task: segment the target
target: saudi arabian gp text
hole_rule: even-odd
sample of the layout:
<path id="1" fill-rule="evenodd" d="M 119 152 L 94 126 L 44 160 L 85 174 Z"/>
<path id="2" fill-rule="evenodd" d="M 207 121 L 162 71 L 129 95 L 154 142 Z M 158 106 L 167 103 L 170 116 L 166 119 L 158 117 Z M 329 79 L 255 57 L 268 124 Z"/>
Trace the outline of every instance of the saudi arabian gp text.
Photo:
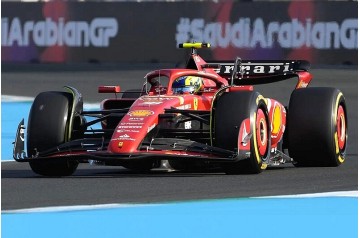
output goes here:
<path id="1" fill-rule="evenodd" d="M 351 18 L 345 19 L 340 23 L 334 21 L 326 22 L 314 22 L 309 18 L 303 23 L 297 19 L 293 19 L 289 22 L 277 22 L 279 21 L 266 22 L 261 18 L 256 18 L 253 22 L 248 18 L 240 18 L 236 23 L 208 22 L 201 18 L 189 19 L 191 18 L 180 18 L 176 28 L 176 40 L 177 44 L 188 42 L 193 40 L 197 42 L 209 42 L 213 48 L 226 48 L 230 46 L 238 48 L 254 48 L 258 47 L 265 48 L 273 48 L 276 41 L 282 48 L 300 48 L 305 46 L 317 49 L 338 49 L 342 48 L 349 49 L 358 49 L 357 43 L 358 20 Z"/>
<path id="2" fill-rule="evenodd" d="M 23 22 L 18 18 L 16 17 L 12 19 L 6 18 L 1 18 L 1 46 L 29 46 L 32 41 L 35 45 L 39 47 L 59 46 L 80 47 L 108 47 L 110 43 L 110 39 L 116 36 L 118 32 L 118 21 L 114 18 L 95 18 L 90 21 L 92 22 L 82 21 L 65 21 L 62 17 L 55 21 L 50 18 L 47 18 L 43 21 L 27 21 Z"/>

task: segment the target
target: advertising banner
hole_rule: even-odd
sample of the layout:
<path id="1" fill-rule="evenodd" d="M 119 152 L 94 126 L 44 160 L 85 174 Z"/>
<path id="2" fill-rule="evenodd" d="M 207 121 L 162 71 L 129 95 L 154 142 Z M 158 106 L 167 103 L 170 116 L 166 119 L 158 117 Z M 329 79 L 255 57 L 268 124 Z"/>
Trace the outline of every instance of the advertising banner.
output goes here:
<path id="1" fill-rule="evenodd" d="M 231 60 L 238 56 L 244 59 L 262 59 L 285 60 L 290 59 L 307 60 L 314 64 L 357 64 L 358 34 L 357 2 L 323 2 L 301 1 L 279 2 L 227 2 L 221 3 L 199 2 L 78 2 L 53 1 L 49 2 L 2 2 L 1 36 L 2 54 L 2 62 L 44 62 L 61 63 L 84 62 L 119 62 L 136 63 L 159 62 L 182 62 L 188 52 L 176 48 L 179 43 L 196 41 L 211 43 L 211 50 L 201 50 L 203 57 L 210 60 Z"/>

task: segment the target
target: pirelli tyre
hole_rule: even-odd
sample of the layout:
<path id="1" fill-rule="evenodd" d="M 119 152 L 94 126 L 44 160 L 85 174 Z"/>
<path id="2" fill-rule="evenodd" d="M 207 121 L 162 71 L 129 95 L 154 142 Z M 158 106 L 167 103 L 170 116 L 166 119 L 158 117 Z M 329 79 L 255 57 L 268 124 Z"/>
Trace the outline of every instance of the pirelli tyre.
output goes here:
<path id="1" fill-rule="evenodd" d="M 240 134 L 241 125 L 247 121 L 248 126 L 246 135 L 247 139 L 247 143 L 250 149 L 245 153 L 247 157 L 240 160 L 234 163 L 224 163 L 223 168 L 227 174 L 257 174 L 267 167 L 265 161 L 267 161 L 270 155 L 270 127 L 265 99 L 257 92 L 249 91 L 242 91 L 240 92 L 226 92 L 217 98 L 214 107 L 213 114 L 214 118 L 213 122 L 214 134 L 214 146 L 233 151 L 239 151 L 242 136 Z"/>
<path id="2" fill-rule="evenodd" d="M 308 88 L 295 90 L 292 94 L 290 99 L 287 125 L 288 135 L 288 146 L 289 154 L 294 160 L 294 166 L 340 166 L 345 160 L 345 155 L 347 144 L 347 110 L 344 96 L 337 88 Z"/>
<path id="3" fill-rule="evenodd" d="M 72 102 L 72 94 L 65 92 L 55 92 L 42 92 L 36 97 L 32 105 L 29 115 L 27 131 L 27 152 L 29 157 L 35 156 L 37 152 L 42 152 L 55 147 L 65 142 L 69 123 L 69 118 Z M 72 174 L 77 168 L 78 162 L 75 161 L 59 160 L 36 161 L 36 157 L 33 161 L 29 163 L 31 168 L 35 173 L 46 176 L 67 176 Z"/>

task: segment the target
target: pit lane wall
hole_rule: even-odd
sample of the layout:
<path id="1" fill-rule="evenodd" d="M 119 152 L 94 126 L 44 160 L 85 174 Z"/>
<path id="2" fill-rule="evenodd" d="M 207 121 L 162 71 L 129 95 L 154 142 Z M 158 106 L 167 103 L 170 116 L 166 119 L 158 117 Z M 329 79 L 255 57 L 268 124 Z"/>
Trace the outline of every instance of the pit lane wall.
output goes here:
<path id="1" fill-rule="evenodd" d="M 221 3 L 201 2 L 72 2 L 55 0 L 50 2 L 2 2 L 1 30 L 2 62 L 30 62 L 53 63 L 94 62 L 142 63 L 155 62 L 179 62 L 185 60 L 187 52 L 176 47 L 178 43 L 189 41 L 209 42 L 212 46 L 212 50 L 201 50 L 202 56 L 209 60 L 234 59 L 237 55 L 244 59 L 307 59 L 313 64 L 358 64 L 357 52 L 358 48 L 357 40 L 358 25 L 357 2 L 343 1 L 327 2 L 300 1 L 278 2 L 227 2 Z"/>

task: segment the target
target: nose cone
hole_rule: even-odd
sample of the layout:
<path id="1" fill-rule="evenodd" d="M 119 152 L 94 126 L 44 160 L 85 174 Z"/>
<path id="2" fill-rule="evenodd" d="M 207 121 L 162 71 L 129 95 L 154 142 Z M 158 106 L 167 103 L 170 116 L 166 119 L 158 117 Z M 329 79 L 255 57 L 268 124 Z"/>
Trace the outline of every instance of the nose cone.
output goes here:
<path id="1" fill-rule="evenodd" d="M 158 123 L 158 115 L 164 113 L 165 108 L 179 107 L 184 101 L 181 97 L 165 96 L 143 96 L 136 100 L 130 109 L 128 113 L 124 116 L 115 129 L 107 150 L 112 153 L 132 153 L 137 152 L 139 147 L 150 131 L 154 129 Z"/>

